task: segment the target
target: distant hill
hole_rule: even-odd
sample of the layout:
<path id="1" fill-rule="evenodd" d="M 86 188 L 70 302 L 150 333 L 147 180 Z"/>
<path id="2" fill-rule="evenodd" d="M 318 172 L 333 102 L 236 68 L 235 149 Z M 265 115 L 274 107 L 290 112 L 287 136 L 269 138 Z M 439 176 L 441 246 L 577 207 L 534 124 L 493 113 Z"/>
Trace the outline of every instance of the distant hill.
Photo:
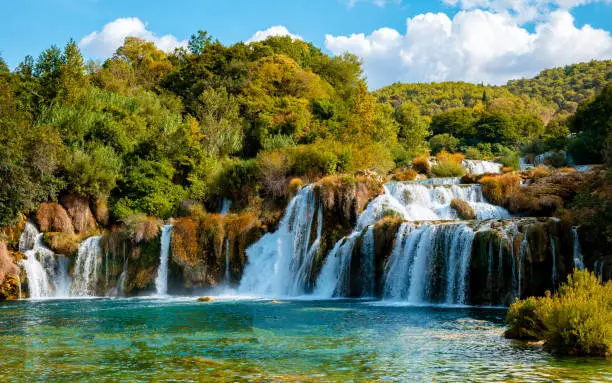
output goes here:
<path id="1" fill-rule="evenodd" d="M 451 109 L 466 107 L 473 107 L 484 100 L 489 100 L 502 98 L 514 103 L 524 104 L 537 102 L 544 108 L 549 109 L 556 114 L 574 113 L 579 103 L 584 100 L 597 94 L 608 82 L 612 81 L 612 60 L 575 64 L 566 67 L 543 70 L 539 75 L 532 79 L 511 80 L 506 86 L 491 86 L 462 82 L 422 83 L 396 83 L 373 92 L 379 102 L 388 103 L 398 105 L 407 101 L 419 106 L 423 115 L 435 115 Z"/>

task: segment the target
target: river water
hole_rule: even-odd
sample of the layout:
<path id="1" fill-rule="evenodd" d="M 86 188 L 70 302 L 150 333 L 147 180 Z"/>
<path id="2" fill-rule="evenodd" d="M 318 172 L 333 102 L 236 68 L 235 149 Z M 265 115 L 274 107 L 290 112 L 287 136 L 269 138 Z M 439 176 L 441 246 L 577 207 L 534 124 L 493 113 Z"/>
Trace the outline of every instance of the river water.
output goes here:
<path id="1" fill-rule="evenodd" d="M 221 382 L 279 381 L 306 382 L 434 381 L 439 382 L 498 381 L 612 381 L 612 364 L 602 359 L 556 358 L 540 350 L 503 338 L 505 309 L 458 307 L 418 307 L 361 300 L 303 300 L 281 301 L 220 298 L 208 303 L 195 302 L 193 298 L 166 298 L 97 299 L 18 301 L 0 303 L 0 382 L 76 382 L 172 382 L 176 381 Z"/>

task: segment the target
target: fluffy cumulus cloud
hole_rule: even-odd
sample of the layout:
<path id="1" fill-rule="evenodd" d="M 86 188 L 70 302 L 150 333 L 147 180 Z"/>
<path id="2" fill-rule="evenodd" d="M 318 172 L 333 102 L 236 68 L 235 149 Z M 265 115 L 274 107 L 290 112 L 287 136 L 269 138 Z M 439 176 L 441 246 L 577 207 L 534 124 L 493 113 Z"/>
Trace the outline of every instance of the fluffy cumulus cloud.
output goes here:
<path id="1" fill-rule="evenodd" d="M 180 41 L 172 35 L 158 36 L 147 28 L 146 24 L 142 22 L 139 18 L 119 18 L 103 26 L 102 31 L 94 31 L 80 40 L 79 44 L 80 48 L 84 51 L 87 56 L 97 58 L 105 58 L 113 55 L 116 49 L 122 45 L 126 37 L 130 36 L 137 37 L 154 42 L 158 48 L 167 52 L 172 52 L 175 48 L 188 45 L 186 40 Z"/>
<path id="2" fill-rule="evenodd" d="M 508 79 L 532 76 L 542 69 L 595 59 L 612 59 L 612 38 L 608 32 L 586 25 L 581 28 L 576 27 L 573 16 L 567 10 L 558 10 L 550 13 L 548 17 L 538 22 L 533 33 L 527 30 L 508 14 L 476 9 L 458 12 L 452 19 L 443 13 L 418 15 L 407 20 L 406 32 L 402 34 L 394 29 L 382 28 L 368 35 L 356 34 L 349 36 L 326 36 L 326 46 L 333 54 L 353 53 L 363 59 L 365 72 L 371 88 L 377 88 L 397 81 L 420 82 L 458 80 L 496 84 L 505 83 Z"/>
<path id="3" fill-rule="evenodd" d="M 443 0 L 448 5 L 459 7 L 464 10 L 481 9 L 489 10 L 497 13 L 501 13 L 513 18 L 517 23 L 524 23 L 539 19 L 547 15 L 556 10 L 569 10 L 575 7 L 597 2 L 612 3 L 612 0 Z"/>
<path id="4" fill-rule="evenodd" d="M 270 37 L 277 36 L 288 36 L 295 40 L 302 40 L 302 36 L 291 34 L 286 27 L 278 25 L 280 26 L 274 26 L 262 31 L 258 31 L 246 41 L 247 43 L 263 41 Z"/>

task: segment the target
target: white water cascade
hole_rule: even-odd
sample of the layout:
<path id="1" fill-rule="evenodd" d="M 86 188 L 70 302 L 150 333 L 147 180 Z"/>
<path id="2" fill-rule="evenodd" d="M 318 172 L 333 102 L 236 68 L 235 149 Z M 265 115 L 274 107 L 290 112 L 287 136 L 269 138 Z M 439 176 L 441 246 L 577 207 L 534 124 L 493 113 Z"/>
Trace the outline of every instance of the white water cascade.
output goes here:
<path id="1" fill-rule="evenodd" d="M 585 267 L 583 259 L 582 251 L 579 239 L 578 230 L 577 226 L 572 228 L 573 238 L 573 253 L 574 267 L 582 271 Z"/>
<path id="2" fill-rule="evenodd" d="M 398 231 L 394 247 L 388 262 L 385 274 L 384 299 L 401 300 L 413 304 L 421 304 L 435 302 L 450 304 L 465 304 L 467 275 L 475 231 L 465 223 L 451 223 L 438 225 L 427 223 L 417 225 L 410 223 L 403 223 Z"/>
<path id="3" fill-rule="evenodd" d="M 97 291 L 98 273 L 102 263 L 102 251 L 100 245 L 101 237 L 95 236 L 87 239 L 80 244 L 74 270 L 74 278 L 71 290 L 72 295 L 82 297 L 91 296 L 95 296 Z"/>
<path id="4" fill-rule="evenodd" d="M 54 253 L 43 245 L 43 234 L 39 232 L 32 223 L 27 222 L 23 232 L 20 238 L 19 247 L 20 251 L 25 254 L 26 258 L 20 261 L 26 272 L 28 283 L 28 289 L 30 298 L 56 298 L 67 297 L 69 293 L 70 280 L 68 274 L 68 258 L 61 256 L 56 257 Z"/>
<path id="5" fill-rule="evenodd" d="M 501 172 L 503 165 L 498 163 L 489 161 L 481 160 L 463 160 L 462 164 L 468 174 L 479 175 L 488 173 L 497 174 Z"/>
<path id="6" fill-rule="evenodd" d="M 358 229 L 375 223 L 390 211 L 394 211 L 403 218 L 410 221 L 437 220 L 457 220 L 458 216 L 455 210 L 451 208 L 451 201 L 455 198 L 464 200 L 472 207 L 478 219 L 501 218 L 509 218 L 509 213 L 503 208 L 495 205 L 489 204 L 483 196 L 481 186 L 476 184 L 464 185 L 425 185 L 413 182 L 393 182 L 385 185 L 385 193 L 374 200 L 367 206 L 365 211 L 359 216 Z"/>
<path id="7" fill-rule="evenodd" d="M 165 225 L 162 229 L 161 237 L 160 242 L 160 264 L 158 269 L 157 276 L 155 282 L 156 287 L 157 295 L 162 296 L 167 295 L 168 281 L 168 267 L 170 248 L 172 225 Z"/>
<path id="8" fill-rule="evenodd" d="M 248 259 L 238 291 L 242 293 L 263 296 L 292 296 L 305 294 L 312 286 L 312 269 L 314 257 L 319 249 L 322 232 L 322 226 L 323 220 L 321 202 L 317 199 L 314 187 L 310 185 L 301 189 L 290 202 L 276 232 L 266 234 L 261 239 L 246 250 Z M 314 240 L 312 238 L 313 225 L 317 226 Z"/>

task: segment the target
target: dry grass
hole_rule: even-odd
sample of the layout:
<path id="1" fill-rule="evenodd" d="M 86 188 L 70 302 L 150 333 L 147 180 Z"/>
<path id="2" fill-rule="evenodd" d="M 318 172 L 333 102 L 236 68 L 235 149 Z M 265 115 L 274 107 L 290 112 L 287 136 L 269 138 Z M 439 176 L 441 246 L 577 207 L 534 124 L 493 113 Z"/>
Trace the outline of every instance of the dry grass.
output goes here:
<path id="1" fill-rule="evenodd" d="M 471 220 L 476 219 L 476 215 L 474 211 L 470 205 L 465 201 L 461 199 L 453 198 L 450 205 L 457 213 L 460 218 L 466 220 Z"/>
<path id="2" fill-rule="evenodd" d="M 159 235 L 161 223 L 159 219 L 154 217 L 148 217 L 143 214 L 136 214 L 123 219 L 124 228 L 135 243 L 140 243 L 143 241 L 149 241 L 155 238 Z"/>
<path id="3" fill-rule="evenodd" d="M 478 181 L 482 186 L 483 194 L 488 201 L 497 205 L 504 205 L 507 197 L 518 191 L 520 187 L 521 177 L 513 173 L 509 173 L 497 176 L 492 175 L 483 177 Z"/>
<path id="4" fill-rule="evenodd" d="M 171 244 L 172 248 L 172 260 L 181 265 L 194 267 L 197 263 L 198 243 L 197 222 L 188 217 L 186 217 L 175 220 L 172 232 Z"/>
<path id="5" fill-rule="evenodd" d="M 430 170 L 430 164 L 428 159 L 427 156 L 417 156 L 419 157 L 414 157 L 412 160 L 412 167 L 417 173 L 422 174 L 429 174 Z"/>
<path id="6" fill-rule="evenodd" d="M 263 186 L 266 193 L 274 198 L 280 198 L 287 197 L 287 180 L 290 164 L 285 154 L 280 152 L 267 152 L 259 155 L 257 159 L 257 165 L 261 172 Z"/>
<path id="7" fill-rule="evenodd" d="M 60 232 L 70 234 L 74 234 L 74 228 L 71 220 L 66 210 L 60 205 L 56 203 L 51 202 L 47 203 L 41 203 L 41 204 L 36 214 L 36 218 L 41 232 Z"/>
<path id="8" fill-rule="evenodd" d="M 405 168 L 403 169 L 396 169 L 393 173 L 394 179 L 398 181 L 410 181 L 415 179 L 418 174 L 415 170 L 411 169 L 407 169 Z"/>
<path id="9" fill-rule="evenodd" d="M 289 195 L 291 196 L 295 196 L 293 195 L 297 194 L 298 190 L 304 186 L 304 181 L 300 178 L 292 178 L 289 183 Z"/>

